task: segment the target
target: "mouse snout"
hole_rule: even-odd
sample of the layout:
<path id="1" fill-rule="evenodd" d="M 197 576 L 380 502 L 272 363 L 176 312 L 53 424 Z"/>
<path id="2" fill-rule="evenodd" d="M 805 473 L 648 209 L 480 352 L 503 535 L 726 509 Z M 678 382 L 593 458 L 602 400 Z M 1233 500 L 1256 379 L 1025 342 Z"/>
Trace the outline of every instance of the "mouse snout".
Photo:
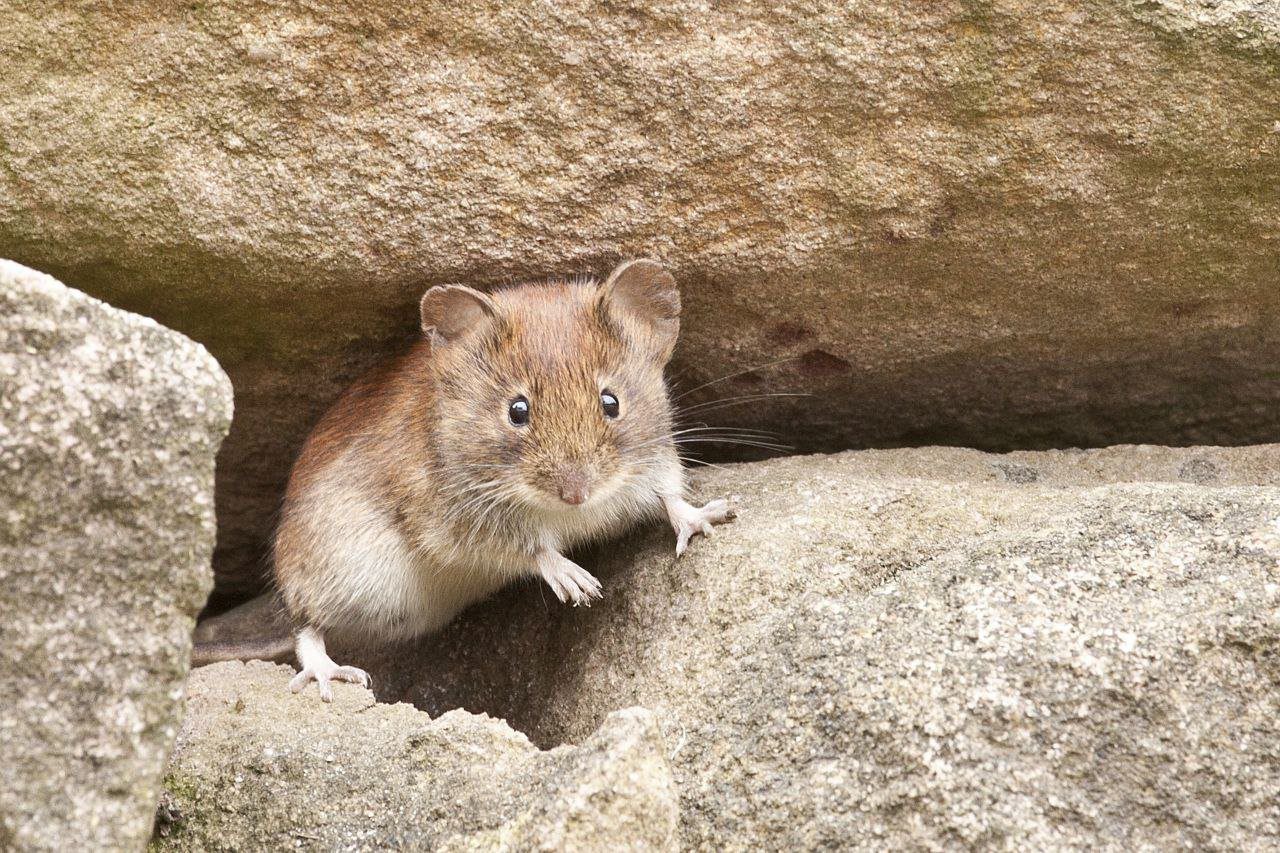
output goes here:
<path id="1" fill-rule="evenodd" d="M 585 502 L 589 494 L 589 480 L 586 472 L 579 467 L 564 466 L 557 471 L 554 480 L 557 493 L 561 500 L 570 505 L 577 506 Z"/>

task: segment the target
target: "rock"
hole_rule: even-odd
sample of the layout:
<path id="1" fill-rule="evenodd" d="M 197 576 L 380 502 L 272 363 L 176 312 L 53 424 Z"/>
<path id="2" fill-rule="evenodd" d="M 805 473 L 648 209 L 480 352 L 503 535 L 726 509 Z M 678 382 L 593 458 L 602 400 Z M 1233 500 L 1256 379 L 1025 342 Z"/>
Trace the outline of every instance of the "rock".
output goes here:
<path id="1" fill-rule="evenodd" d="M 1280 843 L 1280 445 L 1240 449 L 1135 447 L 997 455 L 937 448 L 781 459 L 709 472 L 699 478 L 700 495 L 731 497 L 739 518 L 676 561 L 670 531 L 656 529 L 580 556 L 603 581 L 606 598 L 591 608 L 563 608 L 533 582 L 471 609 L 443 633 L 409 646 L 334 657 L 370 669 L 380 698 L 438 712 L 459 707 L 504 718 L 544 746 L 587 738 L 614 709 L 640 704 L 653 710 L 668 747 L 680 800 L 683 849 L 935 849 L 955 847 L 1029 849 L 1263 849 Z"/>
<path id="2" fill-rule="evenodd" d="M 218 574 L 226 597 L 256 591 L 270 528 L 291 458 L 317 415 L 357 373 L 402 345 L 416 328 L 416 300 L 428 285 L 459 280 L 484 286 L 554 273 L 603 272 L 620 256 L 662 256 L 683 284 L 687 315 L 676 367 L 684 388 L 741 372 L 684 400 L 802 391 L 813 396 L 756 398 L 712 413 L 716 422 L 781 430 L 800 451 L 941 442 L 999 449 L 1130 442 L 1242 444 L 1277 435 L 1280 293 L 1275 277 L 1280 175 L 1279 7 L 1274 3 L 1185 0 L 1012 3 L 880 2 L 589 4 L 522 6 L 475 0 L 445 6 L 320 1 L 291 8 L 260 0 L 141 6 L 7 3 L 0 17 L 5 72 L 0 82 L 0 251 L 205 341 L 234 378 L 240 412 L 220 464 Z"/>
<path id="3" fill-rule="evenodd" d="M 119 311 L 14 262 L 0 260 L 0 676 L 7 693 L 0 705 L 0 848 L 29 850 L 140 849 L 149 835 L 165 759 L 177 731 L 194 621 L 212 586 L 214 456 L 231 419 L 231 385 L 205 348 L 147 319 Z"/>
<path id="4" fill-rule="evenodd" d="M 347 684 L 337 690 L 333 706 L 282 689 L 291 672 L 271 664 L 229 662 L 194 670 L 188 686 L 188 713 L 166 777 L 168 823 L 161 827 L 158 849 L 244 850 L 304 847 L 331 850 L 384 849 L 481 850 L 674 850 L 678 803 L 654 715 L 640 707 L 612 712 L 580 746 L 541 751 L 502 722 L 456 710 L 434 719 L 408 705 L 375 704 L 370 692 Z"/>

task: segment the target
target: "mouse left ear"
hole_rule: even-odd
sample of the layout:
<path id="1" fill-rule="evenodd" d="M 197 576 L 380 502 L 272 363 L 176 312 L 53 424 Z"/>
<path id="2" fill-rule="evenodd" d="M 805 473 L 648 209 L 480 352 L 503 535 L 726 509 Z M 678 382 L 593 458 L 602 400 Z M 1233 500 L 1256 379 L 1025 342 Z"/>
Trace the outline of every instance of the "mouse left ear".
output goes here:
<path id="1" fill-rule="evenodd" d="M 670 357 L 679 333 L 679 317 L 681 310 L 681 299 L 674 277 L 657 261 L 650 259 L 637 259 L 622 263 L 613 271 L 600 288 L 600 303 L 611 315 L 637 322 L 650 334 L 666 358 Z"/>

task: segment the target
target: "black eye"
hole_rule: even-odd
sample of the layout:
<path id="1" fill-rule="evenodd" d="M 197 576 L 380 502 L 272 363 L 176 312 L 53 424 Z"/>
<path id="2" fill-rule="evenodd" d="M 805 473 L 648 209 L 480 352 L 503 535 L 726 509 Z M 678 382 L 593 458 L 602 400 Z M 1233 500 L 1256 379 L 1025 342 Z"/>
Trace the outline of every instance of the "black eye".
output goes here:
<path id="1" fill-rule="evenodd" d="M 510 403 L 508 411 L 508 415 L 510 422 L 514 425 L 521 426 L 528 424 L 529 420 L 529 403 L 525 397 L 520 396 Z"/>
<path id="2" fill-rule="evenodd" d="M 601 393 L 600 398 L 604 414 L 609 418 L 616 418 L 619 414 L 619 402 L 617 397 L 611 391 L 606 390 Z"/>

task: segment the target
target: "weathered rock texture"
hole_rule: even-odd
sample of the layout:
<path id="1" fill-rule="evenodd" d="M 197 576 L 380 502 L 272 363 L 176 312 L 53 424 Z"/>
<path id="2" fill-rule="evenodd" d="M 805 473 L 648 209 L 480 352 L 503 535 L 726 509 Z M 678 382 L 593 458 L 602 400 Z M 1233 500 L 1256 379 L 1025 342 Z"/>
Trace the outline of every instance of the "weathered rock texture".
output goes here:
<path id="1" fill-rule="evenodd" d="M 437 711 L 459 706 L 503 717 L 544 745 L 585 739 L 612 709 L 640 704 L 654 710 L 670 750 L 681 803 L 683 846 L 708 849 L 755 848 L 1257 849 L 1280 845 L 1280 446 L 1242 450 L 1125 448 L 1000 456 L 949 450 L 856 453 L 758 463 L 706 475 L 698 491 L 733 498 L 740 518 L 676 562 L 669 531 L 656 531 L 581 557 L 604 580 L 605 600 L 590 609 L 565 608 L 531 584 L 468 612 L 448 631 L 419 645 L 351 659 L 369 668 L 380 696 Z"/>
<path id="2" fill-rule="evenodd" d="M 811 391 L 812 398 L 773 398 L 716 413 L 719 422 L 783 427 L 800 450 L 833 450 L 855 445 L 949 443 L 999 449 L 1144 441 L 1174 444 L 1273 441 L 1280 430 L 1280 287 L 1276 287 L 1280 231 L 1280 6 L 1267 2 L 1200 0 L 769 2 L 348 4 L 344 2 L 0 3 L 0 252 L 55 272 L 68 282 L 165 322 L 208 344 L 236 382 L 241 410 L 220 465 L 218 567 L 225 592 L 253 588 L 290 457 L 319 412 L 357 372 L 400 345 L 416 326 L 415 301 L 426 285 L 459 280 L 477 284 L 604 268 L 621 255 L 652 254 L 668 260 L 685 288 L 687 319 L 677 361 L 685 386 L 786 358 L 792 360 L 695 393 L 686 402 L 749 392 Z"/>
<path id="3" fill-rule="evenodd" d="M 0 678 L 6 689 L 0 708 L 0 850 L 139 850 L 149 835 L 164 761 L 176 733 L 194 620 L 212 585 L 214 457 L 231 419 L 231 385 L 205 348 L 147 319 L 119 311 L 14 263 L 0 260 Z"/>
<path id="4" fill-rule="evenodd" d="M 309 695 L 292 695 L 281 687 L 290 674 L 285 668 L 257 662 L 219 664 L 194 671 L 188 686 L 189 708 L 168 773 L 157 847 L 178 850 L 355 849 L 456 850 L 674 850 L 678 802 L 654 715 L 640 708 L 613 712 L 581 746 L 541 751 L 504 723 L 455 710 L 434 720 L 408 705 L 378 705 L 364 688 L 338 691 L 332 707 Z"/>

